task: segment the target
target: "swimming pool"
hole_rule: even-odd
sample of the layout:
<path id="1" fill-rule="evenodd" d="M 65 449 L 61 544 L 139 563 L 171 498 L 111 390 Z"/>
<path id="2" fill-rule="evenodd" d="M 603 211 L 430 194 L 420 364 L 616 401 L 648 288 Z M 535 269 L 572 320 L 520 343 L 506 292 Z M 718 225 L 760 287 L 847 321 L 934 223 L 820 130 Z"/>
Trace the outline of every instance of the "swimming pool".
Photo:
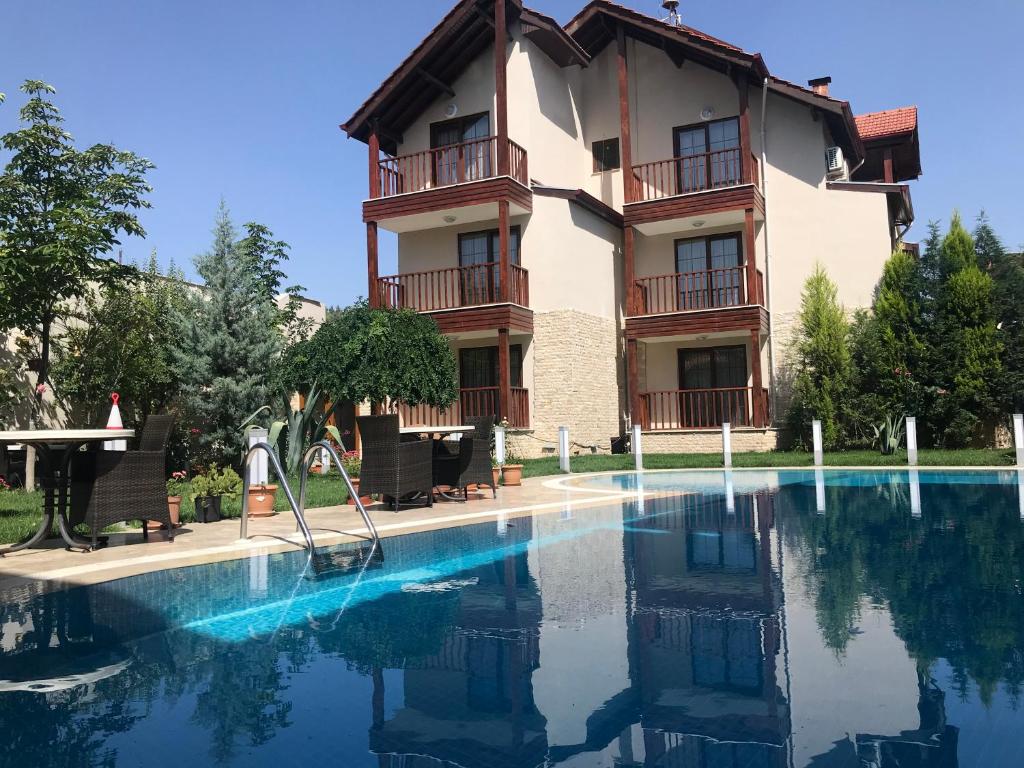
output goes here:
<path id="1" fill-rule="evenodd" d="M 610 475 L 564 480 L 586 491 L 640 492 L 625 501 L 385 539 L 383 564 L 326 578 L 310 578 L 300 552 L 158 572 L 90 587 L 48 593 L 31 581 L 3 595 L 0 605 L 0 766 L 176 765 L 324 765 L 412 768 L 575 766 L 754 768 L 1017 766 L 1023 763 L 1024 532 L 1018 475 L 1011 472 L 719 472 Z"/>

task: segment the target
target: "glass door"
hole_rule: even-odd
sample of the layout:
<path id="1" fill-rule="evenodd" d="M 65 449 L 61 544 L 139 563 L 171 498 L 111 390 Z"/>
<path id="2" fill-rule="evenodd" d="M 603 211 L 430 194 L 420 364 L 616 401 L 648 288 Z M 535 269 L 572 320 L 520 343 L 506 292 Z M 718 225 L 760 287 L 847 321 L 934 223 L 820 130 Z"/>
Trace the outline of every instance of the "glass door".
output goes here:
<path id="1" fill-rule="evenodd" d="M 678 353 L 681 423 L 688 427 L 716 427 L 726 422 L 736 425 L 748 425 L 746 351 L 744 345 L 703 349 L 681 349 Z"/>
<path id="2" fill-rule="evenodd" d="M 708 307 L 707 274 L 708 262 L 707 241 L 703 238 L 676 241 L 676 271 L 679 275 L 678 298 L 678 310 L 702 309 Z"/>
<path id="3" fill-rule="evenodd" d="M 675 130 L 675 143 L 677 175 L 677 193 L 682 194 L 705 189 L 707 185 L 707 159 L 706 154 L 708 149 L 705 125 Z"/>
<path id="4" fill-rule="evenodd" d="M 674 128 L 674 141 L 678 184 L 677 195 L 737 184 L 742 180 L 741 167 L 739 125 L 738 118 L 729 118 L 696 125 Z"/>
<path id="5" fill-rule="evenodd" d="M 435 185 L 442 186 L 485 178 L 491 176 L 490 142 L 484 141 L 489 135 L 489 114 L 483 113 L 431 125 L 431 149 L 434 150 L 432 171 Z"/>
<path id="6" fill-rule="evenodd" d="M 741 264 L 739 235 L 729 235 L 709 238 L 709 267 L 712 271 L 710 283 L 710 298 L 712 306 L 720 307 L 740 305 L 741 301 L 742 275 L 738 268 Z"/>
<path id="7" fill-rule="evenodd" d="M 500 242 L 498 230 L 487 230 L 479 232 L 459 234 L 459 265 L 462 269 L 460 282 L 461 302 L 462 306 L 495 303 L 500 298 Z M 509 255 L 511 264 L 518 265 L 520 260 L 520 227 L 510 227 Z"/>
<path id="8" fill-rule="evenodd" d="M 735 185 L 741 181 L 739 124 L 736 118 L 712 122 L 707 125 L 708 137 L 709 167 L 712 188 Z"/>

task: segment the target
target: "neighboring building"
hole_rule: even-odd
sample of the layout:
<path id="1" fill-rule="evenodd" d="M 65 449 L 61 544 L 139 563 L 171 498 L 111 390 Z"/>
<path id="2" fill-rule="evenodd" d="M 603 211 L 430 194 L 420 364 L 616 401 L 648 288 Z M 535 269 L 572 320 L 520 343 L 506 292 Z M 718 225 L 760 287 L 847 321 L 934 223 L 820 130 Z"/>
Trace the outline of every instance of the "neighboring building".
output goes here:
<path id="1" fill-rule="evenodd" d="M 818 260 L 828 268 L 848 309 L 867 305 L 884 262 L 914 219 L 907 182 L 920 174 L 916 108 L 854 117 L 849 104 L 829 96 L 829 77 L 799 87 L 771 75 L 762 59 L 677 22 L 657 20 L 604 0 L 593 0 L 565 27 L 514 0 L 462 0 L 344 125 L 345 132 L 369 145 L 369 196 L 362 206 L 368 240 L 369 297 L 374 305 L 410 307 L 432 315 L 459 356 L 460 403 L 445 414 L 403 408 L 410 423 L 495 413 L 532 438 L 517 441 L 522 455 L 554 447 L 558 425 L 569 425 L 574 442 L 604 448 L 633 422 L 643 425 L 648 451 L 717 449 L 718 439 L 710 430 L 729 420 L 736 449 L 767 449 L 776 446 L 775 418 L 784 406 L 784 357 L 804 281 Z M 378 228 L 398 233 L 398 275 L 378 275 Z"/>

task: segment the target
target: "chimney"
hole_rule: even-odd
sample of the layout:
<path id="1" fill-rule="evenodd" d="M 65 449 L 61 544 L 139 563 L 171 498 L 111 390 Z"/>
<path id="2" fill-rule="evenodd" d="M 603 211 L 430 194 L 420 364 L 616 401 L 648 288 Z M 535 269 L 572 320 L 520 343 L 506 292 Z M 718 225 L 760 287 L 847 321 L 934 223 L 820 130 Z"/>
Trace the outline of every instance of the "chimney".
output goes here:
<path id="1" fill-rule="evenodd" d="M 829 84 L 833 81 L 830 76 L 819 77 L 808 81 L 808 84 L 815 94 L 828 97 L 829 95 Z"/>

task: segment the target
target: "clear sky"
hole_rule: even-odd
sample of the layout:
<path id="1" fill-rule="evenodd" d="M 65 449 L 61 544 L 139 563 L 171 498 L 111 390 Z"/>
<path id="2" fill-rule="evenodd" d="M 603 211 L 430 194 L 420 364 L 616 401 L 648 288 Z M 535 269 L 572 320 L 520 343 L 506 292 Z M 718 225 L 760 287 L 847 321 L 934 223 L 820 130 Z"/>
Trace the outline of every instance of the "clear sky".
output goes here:
<path id="1" fill-rule="evenodd" d="M 365 292 L 365 232 L 359 206 L 367 191 L 366 146 L 347 139 L 338 128 L 453 5 L 454 0 L 409 0 L 405 3 L 346 0 L 4 0 L 0 32 L 0 88 L 9 98 L 0 108 L 0 134 L 15 127 L 19 84 L 26 78 L 44 78 L 58 89 L 56 100 L 79 143 L 109 141 L 150 158 L 158 167 L 151 175 L 153 209 L 142 214 L 148 238 L 124 243 L 125 258 L 145 259 L 153 247 L 164 264 L 172 258 L 192 275 L 191 257 L 207 247 L 216 206 L 223 195 L 238 223 L 258 219 L 291 245 L 290 278 L 327 303 L 346 303 Z M 773 74 L 800 83 L 817 76 L 832 75 L 832 95 L 849 100 L 856 114 L 915 103 L 919 107 L 924 175 L 912 185 L 917 221 L 907 240 L 922 239 L 928 219 L 946 220 L 955 206 L 971 221 L 983 207 L 1008 246 L 1024 244 L 1024 213 L 1019 190 L 1024 171 L 1024 90 L 1020 78 L 1021 31 L 1024 27 L 1024 3 L 1019 0 L 862 0 L 854 4 L 813 1 L 683 0 L 681 11 L 688 24 L 763 56 Z M 583 6 L 585 0 L 535 0 L 531 5 L 565 23 Z M 651 14 L 661 13 L 659 0 L 624 0 L 625 4 Z M 394 269 L 394 242 L 383 243 L 382 275 Z"/>

